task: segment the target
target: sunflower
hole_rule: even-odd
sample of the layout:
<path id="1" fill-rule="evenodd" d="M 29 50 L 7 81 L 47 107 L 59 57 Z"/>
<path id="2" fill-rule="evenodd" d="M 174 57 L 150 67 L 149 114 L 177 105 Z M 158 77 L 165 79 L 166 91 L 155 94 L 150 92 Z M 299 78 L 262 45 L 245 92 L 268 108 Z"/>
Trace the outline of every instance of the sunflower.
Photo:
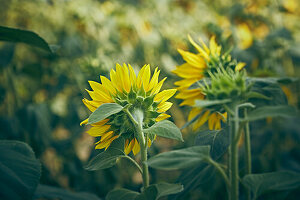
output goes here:
<path id="1" fill-rule="evenodd" d="M 83 102 L 88 109 L 93 112 L 101 105 L 107 103 L 116 103 L 122 106 L 130 106 L 131 109 L 138 109 L 143 110 L 144 114 L 143 124 L 143 128 L 147 128 L 159 121 L 169 118 L 171 116 L 165 113 L 172 105 L 172 103 L 166 101 L 175 94 L 176 89 L 160 90 L 166 78 L 165 78 L 160 81 L 157 80 L 161 71 L 156 68 L 151 79 L 150 65 L 144 65 L 141 69 L 137 76 L 131 65 L 124 64 L 123 66 L 116 64 L 116 70 L 112 69 L 110 72 L 110 80 L 104 76 L 100 76 L 101 83 L 90 81 L 88 81 L 93 91 L 87 90 L 92 100 L 83 99 Z M 124 151 L 127 155 L 132 151 L 135 156 L 140 150 L 140 146 L 135 134 L 134 127 L 127 114 L 123 111 L 122 111 L 99 122 L 91 124 L 91 128 L 86 132 L 91 136 L 99 138 L 99 140 L 96 144 L 95 149 L 107 149 L 114 140 L 119 137 L 124 137 L 125 143 Z M 152 142 L 156 137 L 155 135 L 147 140 L 149 148 L 151 146 Z M 88 124 L 88 118 L 80 124 Z"/>
<path id="2" fill-rule="evenodd" d="M 176 98 L 184 100 L 180 105 L 182 106 L 186 105 L 191 106 L 195 106 L 195 100 L 202 100 L 206 98 L 205 94 L 202 92 L 201 88 L 197 87 L 192 87 L 199 81 L 206 78 L 210 78 L 210 74 L 216 72 L 220 65 L 220 64 L 225 68 L 233 68 L 238 71 L 242 69 L 245 65 L 245 63 L 238 63 L 234 60 L 232 60 L 228 52 L 222 53 L 222 47 L 216 43 L 215 36 L 212 36 L 209 43 L 209 48 L 200 37 L 199 40 L 201 46 L 194 41 L 189 35 L 188 37 L 189 41 L 196 49 L 198 51 L 197 54 L 182 50 L 178 48 L 178 51 L 186 62 L 186 63 L 176 67 L 172 72 L 183 79 L 176 82 L 175 83 L 179 92 Z M 216 112 L 212 110 L 205 110 L 201 108 L 194 107 L 190 112 L 188 118 L 189 121 L 198 117 L 198 119 L 194 122 L 193 126 L 193 130 L 196 130 L 206 122 L 208 122 L 208 126 L 210 130 L 216 130 L 221 129 L 221 121 L 226 121 L 227 116 L 227 112 Z"/>

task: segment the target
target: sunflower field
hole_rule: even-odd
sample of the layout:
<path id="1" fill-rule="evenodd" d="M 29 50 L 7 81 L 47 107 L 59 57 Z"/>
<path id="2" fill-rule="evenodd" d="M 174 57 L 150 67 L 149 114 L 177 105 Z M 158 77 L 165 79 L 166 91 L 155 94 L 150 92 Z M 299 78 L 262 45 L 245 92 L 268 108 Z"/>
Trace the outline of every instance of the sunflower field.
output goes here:
<path id="1" fill-rule="evenodd" d="M 0 0 L 0 199 L 9 200 L 221 200 L 297 200 L 300 196 L 300 1 L 293 0 L 111 0 Z"/>

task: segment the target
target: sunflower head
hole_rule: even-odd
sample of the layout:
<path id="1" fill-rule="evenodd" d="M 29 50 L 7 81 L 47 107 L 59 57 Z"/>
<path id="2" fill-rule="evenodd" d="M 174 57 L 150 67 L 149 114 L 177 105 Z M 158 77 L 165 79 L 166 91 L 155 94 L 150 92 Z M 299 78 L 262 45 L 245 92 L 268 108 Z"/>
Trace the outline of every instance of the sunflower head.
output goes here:
<path id="1" fill-rule="evenodd" d="M 101 105 L 107 103 L 115 103 L 127 109 L 132 113 L 134 118 L 135 113 L 140 112 L 143 116 L 143 128 L 147 128 L 159 121 L 166 119 L 170 116 L 164 113 L 172 106 L 172 103 L 166 101 L 175 94 L 176 89 L 172 89 L 160 91 L 161 88 L 166 78 L 158 81 L 160 71 L 156 68 L 151 79 L 150 65 L 143 66 L 137 76 L 131 65 L 124 64 L 123 66 L 116 64 L 116 71 L 112 69 L 110 73 L 110 80 L 103 76 L 100 76 L 101 83 L 90 81 L 88 81 L 93 91 L 89 91 L 87 90 L 92 100 L 83 99 L 83 103 L 93 112 Z M 91 128 L 88 132 L 91 136 L 99 138 L 99 140 L 96 144 L 96 149 L 108 148 L 112 141 L 119 137 L 123 137 L 125 140 L 125 153 L 129 154 L 132 150 L 135 155 L 140 151 L 140 146 L 135 132 L 135 128 L 125 111 L 122 110 L 114 114 L 101 121 L 91 124 Z M 153 137 L 149 137 L 148 146 L 150 146 L 155 137 L 154 135 Z M 88 124 L 88 118 L 81 123 L 82 124 Z"/>
<path id="2" fill-rule="evenodd" d="M 194 46 L 198 53 L 193 53 L 179 49 L 179 52 L 185 61 L 185 63 L 179 66 L 172 72 L 183 79 L 174 83 L 178 88 L 179 94 L 175 97 L 184 101 L 180 104 L 194 107 L 189 114 L 188 120 L 193 120 L 194 121 L 193 129 L 196 130 L 206 122 L 208 121 L 209 129 L 221 129 L 221 120 L 225 121 L 227 115 L 225 112 L 205 111 L 201 108 L 195 106 L 195 101 L 200 100 L 207 99 L 210 94 L 212 99 L 215 94 L 209 92 L 212 90 L 206 90 L 211 87 L 206 88 L 203 86 L 199 88 L 199 82 L 205 82 L 205 80 L 210 80 L 212 75 L 216 74 L 220 74 L 222 69 L 234 72 L 242 70 L 246 63 L 239 63 L 231 58 L 230 54 L 230 50 L 226 52 L 222 51 L 222 47 L 216 43 L 215 36 L 211 36 L 208 47 L 199 37 L 199 44 L 194 41 L 190 36 L 188 36 L 190 43 Z M 223 83 L 227 81 L 222 79 Z M 198 120 L 194 119 L 198 117 Z M 219 83 L 215 85 L 219 85 Z"/>
<path id="3" fill-rule="evenodd" d="M 249 86 L 246 85 L 246 72 L 245 70 L 241 71 L 235 71 L 229 68 L 228 67 L 226 71 L 223 67 L 217 69 L 217 72 L 213 73 L 209 73 L 210 75 L 210 82 L 209 84 L 205 82 L 205 84 L 200 85 L 203 93 L 207 97 L 204 99 L 209 100 L 222 100 L 229 99 L 232 101 L 236 101 L 246 96 L 247 91 L 249 91 Z"/>

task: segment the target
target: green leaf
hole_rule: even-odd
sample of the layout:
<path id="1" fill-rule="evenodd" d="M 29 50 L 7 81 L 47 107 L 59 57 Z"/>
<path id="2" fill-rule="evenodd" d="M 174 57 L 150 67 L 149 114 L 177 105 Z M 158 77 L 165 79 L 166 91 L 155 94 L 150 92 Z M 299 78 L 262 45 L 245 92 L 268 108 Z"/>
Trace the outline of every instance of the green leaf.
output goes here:
<path id="1" fill-rule="evenodd" d="M 124 150 L 124 140 L 121 136 L 120 138 L 115 139 L 108 148 L 107 150 L 99 154 L 92 159 L 85 168 L 86 170 L 91 171 L 104 169 L 109 168 L 115 165 L 118 158 L 126 156 L 123 150 Z"/>
<path id="2" fill-rule="evenodd" d="M 261 78 L 255 77 L 248 77 L 247 79 L 253 82 L 261 82 L 275 84 L 273 83 L 289 84 L 291 83 L 299 80 L 298 78 L 288 77 L 265 77 Z"/>
<path id="3" fill-rule="evenodd" d="M 90 193 L 82 192 L 73 192 L 63 189 L 51 186 L 43 185 L 39 184 L 36 190 L 34 195 L 34 199 L 51 199 L 70 200 L 81 200 L 85 199 L 94 200 L 101 200 L 95 195 Z"/>
<path id="4" fill-rule="evenodd" d="M 25 43 L 26 44 L 40 48 L 47 51 L 51 53 L 52 52 L 47 42 L 37 34 L 31 31 L 18 29 L 0 26 L 0 41 L 17 42 Z"/>
<path id="5" fill-rule="evenodd" d="M 124 108 L 120 105 L 115 103 L 105 103 L 98 107 L 90 116 L 88 120 L 88 124 L 92 124 L 98 122 L 107 118 L 108 117 L 121 111 Z"/>
<path id="6" fill-rule="evenodd" d="M 185 168 L 194 166 L 200 163 L 209 158 L 210 148 L 210 146 L 195 146 L 187 148 L 178 150 L 176 150 L 159 154 L 151 158 L 147 161 L 148 165 L 154 168 L 161 169 L 169 170 L 178 169 L 183 169 Z"/>
<path id="7" fill-rule="evenodd" d="M 35 157 L 34 153 L 30 147 L 26 143 L 15 141 L 2 140 L 0 143 L 0 189 L 1 187 L 0 194 L 1 199 L 31 199 L 36 188 L 38 184 L 41 173 L 41 168 L 40 163 Z"/>
<path id="8" fill-rule="evenodd" d="M 260 93 L 254 91 L 250 91 L 247 95 L 247 99 L 255 98 L 256 99 L 260 99 L 271 100 L 272 98 L 266 96 Z"/>
<path id="9" fill-rule="evenodd" d="M 135 200 L 157 200 L 161 197 L 166 196 L 171 194 L 175 194 L 180 192 L 183 190 L 183 186 L 180 184 L 179 184 L 159 183 L 157 184 L 155 184 L 151 185 L 144 190 L 140 195 L 135 198 Z"/>
<path id="10" fill-rule="evenodd" d="M 147 133 L 151 134 L 155 134 L 159 136 L 171 139 L 175 139 L 178 140 L 183 141 L 182 135 L 180 130 L 179 129 L 175 124 L 170 121 L 166 120 L 164 120 L 156 123 L 152 126 L 146 129 L 144 129 L 144 132 Z"/>
<path id="11" fill-rule="evenodd" d="M 226 128 L 219 130 L 210 130 L 202 131 L 199 133 L 197 135 L 195 139 L 195 145 L 204 146 L 205 146 L 209 145 L 211 148 L 211 152 L 210 153 L 212 158 L 216 160 L 217 159 L 224 154 L 227 150 L 229 145 L 230 145 L 229 138 L 229 128 L 227 125 Z"/>
<path id="12" fill-rule="evenodd" d="M 242 180 L 243 184 L 249 188 L 253 193 L 254 197 L 254 199 L 263 194 L 266 193 L 273 191 L 291 190 L 299 187 L 300 185 L 300 173 L 298 173 L 290 171 L 282 171 L 278 172 L 273 172 L 269 173 L 257 174 L 246 175 Z"/>
<path id="13" fill-rule="evenodd" d="M 296 116 L 297 112 L 295 107 L 289 106 L 284 105 L 282 106 L 265 106 L 257 108 L 250 112 L 249 112 L 248 116 L 245 120 L 253 121 L 256 120 L 263 119 L 267 117 L 289 117 Z"/>
<path id="14" fill-rule="evenodd" d="M 105 199 L 108 200 L 134 200 L 140 193 L 129 190 L 127 189 L 122 188 L 118 189 L 115 189 L 109 192 L 106 197 Z"/>
<path id="15" fill-rule="evenodd" d="M 231 101 L 230 99 L 225 99 L 223 100 L 196 100 L 195 103 L 195 107 L 203 108 L 206 107 L 217 105 L 223 104 L 227 103 Z"/>

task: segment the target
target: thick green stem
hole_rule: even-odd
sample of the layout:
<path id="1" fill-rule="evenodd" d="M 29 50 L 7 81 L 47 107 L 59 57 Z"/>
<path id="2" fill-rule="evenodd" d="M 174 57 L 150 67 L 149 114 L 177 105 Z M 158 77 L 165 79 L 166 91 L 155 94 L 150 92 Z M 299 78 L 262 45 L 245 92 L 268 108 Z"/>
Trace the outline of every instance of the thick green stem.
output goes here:
<path id="1" fill-rule="evenodd" d="M 251 150 L 250 133 L 249 122 L 246 122 L 245 127 L 245 146 L 246 164 L 246 175 L 252 173 L 251 158 Z M 251 193 L 249 189 L 247 187 L 246 190 L 246 198 L 247 200 L 251 200 Z M 244 118 L 247 118 L 247 109 L 244 109 Z"/>
<path id="2" fill-rule="evenodd" d="M 135 127 L 137 135 L 137 138 L 140 145 L 141 156 L 142 166 L 142 172 L 143 184 L 143 188 L 147 188 L 149 185 L 149 172 L 147 162 L 146 164 L 147 158 L 147 145 L 148 137 L 146 133 L 146 137 L 144 136 L 143 129 L 143 112 L 140 110 L 135 110 L 134 113 L 135 118 L 132 115 L 128 109 L 129 108 L 124 109 L 124 110 L 127 114 L 131 120 Z"/>
<path id="3" fill-rule="evenodd" d="M 239 117 L 238 108 L 236 105 L 234 108 L 234 115 L 232 119 L 231 120 L 231 131 L 230 136 L 231 140 L 230 153 L 231 158 L 230 161 L 231 172 L 230 183 L 231 186 L 230 191 L 230 199 L 233 200 L 238 200 L 239 192 L 239 178 L 238 171 L 239 173 L 238 160 L 238 143 L 236 139 L 239 133 Z"/>

